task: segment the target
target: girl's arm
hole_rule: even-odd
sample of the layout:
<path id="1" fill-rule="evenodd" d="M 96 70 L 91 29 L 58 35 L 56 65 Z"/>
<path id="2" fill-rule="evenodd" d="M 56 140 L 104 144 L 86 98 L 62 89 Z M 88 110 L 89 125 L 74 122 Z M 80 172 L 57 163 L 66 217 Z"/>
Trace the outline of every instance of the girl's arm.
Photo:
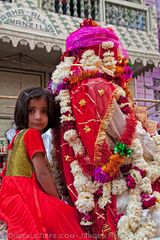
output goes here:
<path id="1" fill-rule="evenodd" d="M 4 166 L 3 165 L 2 172 L 0 174 L 0 178 L 3 178 L 5 176 L 7 165 L 7 160 Z"/>
<path id="2" fill-rule="evenodd" d="M 34 154 L 32 158 L 32 162 L 34 167 L 37 179 L 45 193 L 54 197 L 59 198 L 60 198 L 58 193 L 56 185 L 53 178 L 50 173 L 46 164 L 46 160 L 43 153 L 42 152 L 38 152 Z"/>

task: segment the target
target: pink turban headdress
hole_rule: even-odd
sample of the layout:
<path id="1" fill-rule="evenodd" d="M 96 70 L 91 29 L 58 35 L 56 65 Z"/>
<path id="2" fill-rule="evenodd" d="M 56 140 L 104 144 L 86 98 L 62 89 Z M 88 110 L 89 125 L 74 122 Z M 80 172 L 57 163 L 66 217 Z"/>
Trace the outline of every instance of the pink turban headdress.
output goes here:
<path id="1" fill-rule="evenodd" d="M 99 26 L 96 22 L 91 19 L 84 19 L 83 23 L 81 24 L 80 28 L 73 32 L 67 37 L 66 42 L 66 52 L 72 51 L 83 48 L 87 48 L 89 47 L 98 45 L 102 43 L 102 42 L 111 41 L 114 43 L 114 48 L 118 49 L 119 46 L 121 46 L 121 50 L 123 54 L 127 59 L 128 56 L 127 51 L 123 48 L 121 43 L 118 37 L 115 32 L 111 28 L 103 27 Z"/>

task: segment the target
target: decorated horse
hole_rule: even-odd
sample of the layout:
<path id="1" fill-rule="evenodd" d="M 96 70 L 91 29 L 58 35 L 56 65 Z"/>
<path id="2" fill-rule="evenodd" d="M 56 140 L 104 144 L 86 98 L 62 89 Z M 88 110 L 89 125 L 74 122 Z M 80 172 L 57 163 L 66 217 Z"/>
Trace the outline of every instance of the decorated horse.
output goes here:
<path id="1" fill-rule="evenodd" d="M 160 237 L 160 136 L 155 134 L 152 138 L 149 133 L 145 130 L 141 122 L 136 118 L 133 99 L 127 86 L 132 77 L 132 70 L 127 51 L 122 45 L 120 39 L 112 28 L 99 26 L 96 22 L 90 19 L 85 19 L 79 28 L 68 36 L 66 40 L 66 50 L 62 56 L 61 61 L 53 73 L 49 86 L 59 103 L 61 115 L 60 139 L 58 152 L 61 160 L 61 164 L 64 174 L 66 185 L 72 201 L 76 207 L 81 219 L 81 225 L 88 228 L 90 233 L 95 235 L 98 239 L 112 240 L 114 239 L 127 240 L 140 240 L 156 238 Z"/>

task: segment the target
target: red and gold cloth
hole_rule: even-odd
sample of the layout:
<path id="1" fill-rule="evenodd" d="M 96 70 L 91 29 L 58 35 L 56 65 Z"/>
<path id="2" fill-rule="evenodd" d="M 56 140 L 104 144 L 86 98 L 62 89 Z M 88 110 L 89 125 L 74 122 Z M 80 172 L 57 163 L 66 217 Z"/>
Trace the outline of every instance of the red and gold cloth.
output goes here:
<path id="1" fill-rule="evenodd" d="M 105 137 L 102 135 L 106 134 L 108 125 L 111 119 L 113 109 L 113 101 L 115 100 L 116 90 L 117 92 L 115 85 L 111 81 L 107 81 L 106 79 L 98 77 L 99 78 L 89 78 L 78 83 L 72 87 L 71 92 L 71 103 L 73 114 L 75 118 L 76 125 L 76 129 L 80 136 L 82 142 L 85 148 L 86 152 L 83 156 L 75 156 L 73 150 L 69 145 L 64 139 L 63 137 L 66 129 L 62 127 L 61 134 L 61 149 L 62 153 L 64 174 L 65 174 L 67 186 L 74 203 L 77 199 L 77 193 L 73 184 L 74 179 L 72 174 L 70 171 L 70 162 L 74 160 L 74 159 L 78 159 L 81 166 L 83 170 L 91 174 L 97 165 L 101 165 L 107 161 L 108 154 L 112 152 L 108 149 L 108 144 Z M 95 198 L 95 207 L 92 214 L 93 220 L 92 233 L 96 234 L 100 239 L 104 239 L 109 240 L 118 239 L 116 235 L 116 225 L 117 217 L 116 202 L 116 198 L 112 195 L 112 203 L 106 206 L 105 210 L 99 209 L 97 201 Z"/>
<path id="2" fill-rule="evenodd" d="M 52 239 L 63 240 L 72 236 L 72 239 L 89 239 L 79 225 L 79 221 L 80 221 L 75 209 L 64 202 L 46 194 L 42 190 L 36 178 L 33 167 L 31 177 L 30 172 L 32 164 L 31 160 L 33 155 L 37 152 L 41 152 L 45 153 L 44 147 L 40 133 L 34 129 L 29 129 L 21 132 L 16 136 L 10 146 L 11 153 L 10 157 L 14 155 L 14 159 L 9 158 L 6 174 L 3 179 L 0 191 L 0 219 L 5 221 L 8 226 L 8 239 L 18 239 L 22 240 L 27 239 L 38 239 L 36 240 L 45 239 L 45 240 Z M 25 165 L 25 170 L 23 165 L 16 165 L 20 162 L 20 158 Z M 12 167 L 10 170 L 10 163 L 12 163 Z"/>

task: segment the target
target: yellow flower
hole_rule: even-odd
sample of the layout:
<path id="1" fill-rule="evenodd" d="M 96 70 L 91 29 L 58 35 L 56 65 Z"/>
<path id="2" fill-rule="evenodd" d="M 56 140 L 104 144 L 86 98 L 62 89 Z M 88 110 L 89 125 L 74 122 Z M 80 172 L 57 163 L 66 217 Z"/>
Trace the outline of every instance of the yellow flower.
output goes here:
<path id="1" fill-rule="evenodd" d="M 72 157 L 68 155 L 65 155 L 64 157 L 65 161 L 69 161 L 68 162 L 72 161 Z"/>
<path id="2" fill-rule="evenodd" d="M 85 125 L 84 129 L 85 133 L 87 133 L 91 131 L 91 128 L 87 125 Z"/>
<path id="3" fill-rule="evenodd" d="M 105 90 L 103 89 L 99 89 L 98 92 L 100 96 L 103 96 L 105 92 Z"/>
<path id="4" fill-rule="evenodd" d="M 85 99 L 81 99 L 79 102 L 79 104 L 81 107 L 86 105 L 86 100 Z"/>

